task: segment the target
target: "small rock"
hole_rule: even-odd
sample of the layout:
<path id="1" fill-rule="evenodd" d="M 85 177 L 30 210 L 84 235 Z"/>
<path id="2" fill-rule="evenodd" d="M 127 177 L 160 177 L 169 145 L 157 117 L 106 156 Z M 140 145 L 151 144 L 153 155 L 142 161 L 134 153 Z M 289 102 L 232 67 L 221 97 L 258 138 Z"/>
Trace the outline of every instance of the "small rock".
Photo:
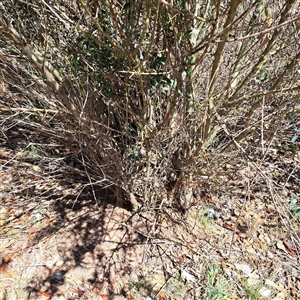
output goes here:
<path id="1" fill-rule="evenodd" d="M 261 296 L 266 298 L 270 296 L 272 292 L 272 291 L 264 287 L 260 289 L 259 292 Z"/>
<path id="2" fill-rule="evenodd" d="M 286 250 L 284 245 L 282 241 L 280 239 L 276 244 L 277 248 L 284 251 Z"/>

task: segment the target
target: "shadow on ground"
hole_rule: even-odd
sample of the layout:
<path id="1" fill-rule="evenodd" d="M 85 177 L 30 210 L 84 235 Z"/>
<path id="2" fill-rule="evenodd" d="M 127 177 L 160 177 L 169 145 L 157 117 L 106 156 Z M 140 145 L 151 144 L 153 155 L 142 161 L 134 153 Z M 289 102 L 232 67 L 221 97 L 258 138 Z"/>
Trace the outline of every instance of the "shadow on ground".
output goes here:
<path id="1" fill-rule="evenodd" d="M 16 299 L 24 299 L 26 293 L 29 299 L 40 299 L 41 295 L 49 299 L 78 299 L 78 297 L 92 297 L 89 299 L 115 299 L 114 294 L 126 300 L 133 286 L 129 286 L 128 283 L 136 284 L 139 280 L 139 273 L 140 267 L 143 262 L 143 246 L 146 240 L 146 225 L 137 215 L 124 208 L 113 205 L 113 196 L 107 193 L 97 194 L 98 204 L 90 198 L 89 191 L 85 191 L 78 199 L 75 195 L 56 195 L 59 199 L 51 199 L 40 201 L 38 194 L 33 194 L 28 197 L 13 195 L 7 192 L 2 193 L 2 201 L 3 205 L 1 211 L 2 238 L 10 241 L 13 248 L 5 252 L 7 257 L 11 257 L 9 264 L 11 271 L 6 273 L 18 283 L 13 286 L 14 292 L 7 286 L 7 291 L 10 295 L 9 299 L 13 299 L 11 295 L 15 293 Z M 14 237 L 20 240 L 15 242 Z M 23 229 L 15 231 L 18 227 Z M 2 174 L 5 182 L 5 174 Z M 13 180 L 14 176 L 8 176 Z"/>
<path id="2" fill-rule="evenodd" d="M 66 149 L 53 139 L 22 125 L 10 126 L 8 120 L 1 122 L 5 129 L 0 137 L 0 280 L 1 284 L 0 299 L 43 299 L 62 300 L 66 299 L 133 300 L 170 299 L 200 299 L 212 292 L 218 295 L 230 295 L 231 299 L 248 299 L 248 286 L 251 282 L 260 289 L 268 277 L 268 284 L 264 286 L 273 299 L 290 299 L 299 293 L 300 282 L 299 257 L 299 224 L 296 214 L 292 220 L 294 233 L 282 221 L 277 209 L 284 206 L 270 197 L 269 189 L 263 189 L 260 181 L 254 182 L 251 198 L 245 199 L 245 182 L 239 187 L 235 181 L 231 182 L 232 192 L 216 195 L 209 199 L 201 198 L 199 204 L 182 215 L 172 209 L 160 210 L 159 216 L 155 210 L 131 211 L 129 205 L 118 207 L 111 191 L 95 187 L 91 189 L 83 170 L 76 167 L 76 149 Z M 296 199 L 299 183 L 297 177 L 290 195 Z M 208 213 L 214 208 L 219 217 L 208 219 Z M 290 203 L 289 194 L 282 195 L 276 199 Z M 210 284 L 208 270 L 218 270 Z M 249 279 L 245 286 L 245 276 Z"/>
<path id="3" fill-rule="evenodd" d="M 39 137 L 37 132 L 30 133 L 27 127 L 21 127 L 6 131 L 6 137 L 3 136 L 0 151 L 0 194 L 1 208 L 0 212 L 2 252 L 1 276 L 8 281 L 3 285 L 4 291 L 0 299 L 60 299 L 118 299 L 134 299 L 130 295 L 140 281 L 141 264 L 143 263 L 143 246 L 147 238 L 147 226 L 145 220 L 136 213 L 131 212 L 131 206 L 124 201 L 124 207 L 116 206 L 112 191 L 94 187 L 94 190 L 85 186 L 86 180 L 80 171 L 76 176 L 75 168 L 69 167 L 70 155 L 60 158 L 43 158 L 40 146 L 29 147 L 28 144 Z M 30 141 L 24 146 L 24 140 Z"/>

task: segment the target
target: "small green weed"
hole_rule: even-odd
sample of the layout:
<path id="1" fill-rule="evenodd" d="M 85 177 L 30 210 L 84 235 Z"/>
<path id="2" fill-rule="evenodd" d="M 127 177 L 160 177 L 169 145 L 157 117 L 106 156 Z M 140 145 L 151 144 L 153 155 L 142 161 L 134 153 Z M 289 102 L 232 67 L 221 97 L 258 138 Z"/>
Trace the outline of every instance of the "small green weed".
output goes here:
<path id="1" fill-rule="evenodd" d="M 296 203 L 298 202 L 297 201 L 296 199 L 292 199 L 289 204 L 290 206 L 290 210 L 294 217 L 293 216 L 293 220 L 300 219 L 300 205 Z"/>
<path id="2" fill-rule="evenodd" d="M 30 151 L 32 155 L 38 155 L 38 148 L 36 146 L 32 145 L 31 144 Z"/>
<path id="3" fill-rule="evenodd" d="M 205 229 L 206 229 L 211 226 L 211 220 L 209 219 L 207 213 L 208 215 L 208 209 L 206 209 L 201 216 L 201 222 Z"/>
<path id="4" fill-rule="evenodd" d="M 229 299 L 225 292 L 227 287 L 229 283 L 222 277 L 218 276 L 219 270 L 219 266 L 213 263 L 214 264 L 209 264 L 206 268 L 205 273 L 207 281 L 206 290 L 206 299 L 209 300 L 222 300 Z"/>
<path id="5" fill-rule="evenodd" d="M 263 284 L 251 285 L 246 281 L 244 283 L 244 289 L 247 294 L 249 298 L 249 300 L 261 300 L 262 298 L 259 292 L 260 290 L 263 286 Z"/>

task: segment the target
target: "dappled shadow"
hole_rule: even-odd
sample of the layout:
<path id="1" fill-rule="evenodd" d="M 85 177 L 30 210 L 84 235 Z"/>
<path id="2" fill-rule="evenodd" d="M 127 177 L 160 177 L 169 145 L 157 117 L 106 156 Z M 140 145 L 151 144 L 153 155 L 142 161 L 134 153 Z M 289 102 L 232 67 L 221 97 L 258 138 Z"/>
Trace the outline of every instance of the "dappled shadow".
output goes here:
<path id="1" fill-rule="evenodd" d="M 78 154 L 72 153 L 57 142 L 55 152 L 40 142 L 44 139 L 49 144 L 54 143 L 53 138 L 32 130 L 27 125 L 16 126 L 6 131 L 1 140 L 0 156 L 1 162 L 1 199 L 3 218 L 2 227 L 5 231 L 3 237 L 10 236 L 9 232 L 16 226 L 21 226 L 19 242 L 14 244 L 11 266 L 15 269 L 22 265 L 23 269 L 19 270 L 20 274 L 25 272 L 27 280 L 21 281 L 17 288 L 28 293 L 28 299 L 35 299 L 44 296 L 50 299 L 57 299 L 63 295 L 68 299 L 77 299 L 81 296 L 97 299 L 102 296 L 121 295 L 125 298 L 130 289 L 127 282 L 138 269 L 143 259 L 143 251 L 142 247 L 146 238 L 146 228 L 136 213 L 131 212 L 130 203 L 125 200 L 117 206 L 113 191 L 95 186 L 86 185 L 87 178 L 81 168 L 73 165 L 78 163 Z M 29 265 L 38 267 L 25 267 Z M 24 297 L 19 295 L 19 300 Z"/>
<path id="2" fill-rule="evenodd" d="M 298 247 L 293 236 L 285 236 L 281 245 L 278 241 L 276 231 L 278 227 L 279 217 L 267 191 L 262 193 L 261 182 L 253 183 L 253 191 L 244 213 L 236 220 L 244 201 L 243 182 L 238 186 L 235 181 L 231 183 L 236 191 L 227 197 L 221 194 L 214 199 L 201 187 L 199 194 L 199 204 L 182 213 L 172 207 L 162 207 L 158 210 L 143 207 L 140 211 L 132 211 L 125 198 L 123 203 L 117 203 L 112 190 L 90 185 L 85 172 L 78 162 L 79 158 L 75 148 L 66 149 L 57 142 L 58 152 L 42 144 L 37 145 L 38 133 L 24 126 L 14 126 L 14 131 L 7 130 L 1 139 L 0 156 L 0 201 L 1 245 L 3 260 L 1 274 L 11 281 L 5 281 L 3 299 L 47 299 L 148 299 L 156 299 L 163 288 L 168 288 L 170 292 L 181 293 L 179 299 L 185 299 L 185 293 L 198 292 L 190 299 L 200 299 L 205 287 L 200 285 L 206 280 L 203 265 L 207 260 L 215 261 L 227 259 L 231 251 L 234 262 L 238 258 L 255 268 L 272 269 L 274 259 L 268 256 L 272 255 L 279 261 L 283 260 L 281 251 L 287 249 L 284 259 L 288 263 L 286 268 L 292 275 L 300 272 L 294 267 L 297 257 Z M 266 247 L 264 256 L 250 248 L 264 245 L 261 240 L 270 247 L 277 246 L 273 255 Z M 289 172 L 289 178 L 297 174 L 298 168 Z M 213 218 L 209 220 L 209 213 L 213 213 Z M 295 176 L 296 183 L 300 180 Z M 49 138 L 47 142 L 54 142 Z"/>
<path id="3" fill-rule="evenodd" d="M 134 216 L 126 210 L 109 204 L 96 206 L 93 201 L 77 199 L 76 203 L 72 209 L 60 201 L 54 203 L 54 208 L 57 212 L 60 223 L 60 230 L 56 233 L 57 245 L 56 250 L 58 254 L 55 259 L 50 262 L 49 267 L 56 272 L 62 272 L 70 281 L 71 277 L 74 282 L 68 284 L 73 284 L 73 290 L 88 291 L 101 294 L 112 294 L 114 293 L 125 296 L 128 291 L 129 287 L 122 283 L 125 277 L 129 278 L 134 269 L 138 268 L 138 264 L 142 263 L 142 251 L 140 247 L 146 238 L 142 235 L 136 233 L 132 228 L 138 228 L 142 232 L 141 224 L 134 223 Z M 56 290 L 50 290 L 51 294 L 55 294 Z"/>
<path id="4" fill-rule="evenodd" d="M 56 299 L 63 294 L 67 295 L 66 299 L 77 299 L 80 293 L 95 299 L 101 295 L 121 295 L 125 298 L 130 289 L 127 281 L 143 261 L 143 251 L 142 247 L 146 238 L 146 229 L 143 223 L 138 220 L 138 214 L 112 204 L 114 200 L 112 192 L 100 189 L 96 191 L 97 204 L 91 195 L 92 191 L 86 187 L 79 195 L 66 193 L 60 193 L 63 188 L 70 189 L 71 177 L 68 185 L 56 186 L 56 194 L 49 196 L 49 192 L 44 194 L 45 200 L 40 196 L 36 188 L 30 195 L 26 193 L 9 197 L 8 193 L 4 194 L 3 206 L 7 207 L 6 216 L 13 212 L 16 216 L 3 223 L 9 233 L 17 223 L 26 224 L 21 233 L 24 241 L 15 246 L 14 253 L 18 253 L 18 259 L 13 255 L 12 268 L 22 264 L 25 269 L 21 272 L 28 272 L 27 276 L 28 280 L 26 284 L 22 284 L 18 287 L 29 292 L 30 299 L 39 298 L 42 294 L 50 299 Z M 17 173 L 11 172 L 7 188 L 14 183 Z M 37 268 L 25 268 L 28 264 L 33 265 L 41 265 Z M 55 278 L 55 274 L 62 274 L 61 278 Z M 18 186 L 27 180 L 21 182 L 15 180 Z M 29 170 L 27 183 L 31 177 Z"/>

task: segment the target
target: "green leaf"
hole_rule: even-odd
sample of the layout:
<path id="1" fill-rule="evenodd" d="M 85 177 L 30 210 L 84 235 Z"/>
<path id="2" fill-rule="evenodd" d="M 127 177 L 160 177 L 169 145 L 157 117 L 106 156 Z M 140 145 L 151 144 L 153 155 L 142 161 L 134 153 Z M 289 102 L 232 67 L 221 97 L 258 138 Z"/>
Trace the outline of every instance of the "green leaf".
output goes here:
<path id="1" fill-rule="evenodd" d="M 169 91 L 169 87 L 164 86 L 161 88 L 161 92 L 164 93 L 168 92 Z"/>
<path id="2" fill-rule="evenodd" d="M 165 76 L 164 75 L 161 79 L 162 84 L 163 83 L 170 84 L 171 85 L 172 84 L 172 80 Z"/>
<path id="3" fill-rule="evenodd" d="M 137 150 L 133 150 L 130 154 L 131 159 L 137 160 L 139 158 L 139 154 Z"/>
<path id="4" fill-rule="evenodd" d="M 297 146 L 295 144 L 291 144 L 290 147 L 291 152 L 294 154 L 295 154 L 297 150 Z"/>

